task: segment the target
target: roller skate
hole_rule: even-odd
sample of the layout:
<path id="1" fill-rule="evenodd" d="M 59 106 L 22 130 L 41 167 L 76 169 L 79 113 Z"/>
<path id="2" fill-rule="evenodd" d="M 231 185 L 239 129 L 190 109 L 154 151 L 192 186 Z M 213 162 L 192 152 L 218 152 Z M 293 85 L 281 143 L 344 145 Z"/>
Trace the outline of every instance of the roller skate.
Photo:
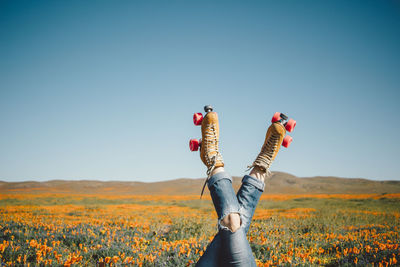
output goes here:
<path id="1" fill-rule="evenodd" d="M 204 117 L 201 113 L 195 113 L 193 117 L 193 121 L 196 126 L 201 126 L 202 137 L 200 140 L 196 139 L 191 139 L 189 142 L 189 146 L 191 151 L 196 151 L 200 149 L 200 158 L 207 168 L 207 178 L 204 184 L 202 189 L 201 196 L 202 196 L 206 184 L 212 173 L 215 168 L 224 166 L 224 162 L 218 146 L 219 140 L 219 129 L 218 116 L 216 112 L 213 112 L 213 108 L 210 106 L 205 106 L 204 109 L 206 113 Z"/>
<path id="2" fill-rule="evenodd" d="M 268 129 L 266 134 L 265 141 L 260 152 L 255 160 L 252 165 L 248 166 L 248 170 L 256 166 L 262 171 L 266 172 L 268 177 L 270 174 L 269 170 L 272 163 L 276 157 L 282 144 L 285 148 L 289 147 L 289 146 L 293 139 L 290 135 L 286 135 L 286 131 L 291 132 L 293 131 L 296 125 L 296 121 L 292 119 L 288 119 L 288 117 L 282 113 L 276 112 L 272 118 L 272 125 Z"/>

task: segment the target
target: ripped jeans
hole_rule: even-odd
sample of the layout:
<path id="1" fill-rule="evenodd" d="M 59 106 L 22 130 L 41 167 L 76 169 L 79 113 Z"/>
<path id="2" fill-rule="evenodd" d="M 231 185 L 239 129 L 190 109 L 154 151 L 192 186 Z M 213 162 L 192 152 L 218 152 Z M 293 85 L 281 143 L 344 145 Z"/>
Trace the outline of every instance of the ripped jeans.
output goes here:
<path id="1" fill-rule="evenodd" d="M 250 176 L 245 175 L 242 180 L 242 184 L 236 196 L 232 186 L 232 179 L 228 173 L 224 172 L 219 172 L 211 177 L 207 183 L 211 196 L 212 200 L 218 216 L 218 232 L 212 241 L 208 246 L 205 252 L 196 264 L 199 267 L 205 266 L 209 267 L 218 266 L 256 266 L 254 257 L 246 236 L 257 204 L 265 186 L 264 182 Z M 221 224 L 222 219 L 230 213 L 238 213 L 241 220 L 241 226 L 237 231 L 233 232 L 228 228 Z"/>

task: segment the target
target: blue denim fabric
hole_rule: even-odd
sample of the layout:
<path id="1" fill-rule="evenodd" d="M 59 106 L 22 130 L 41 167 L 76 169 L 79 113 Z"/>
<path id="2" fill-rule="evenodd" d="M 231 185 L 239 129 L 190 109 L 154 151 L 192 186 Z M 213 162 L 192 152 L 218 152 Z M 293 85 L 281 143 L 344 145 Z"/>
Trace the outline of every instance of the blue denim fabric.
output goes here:
<path id="1" fill-rule="evenodd" d="M 232 187 L 232 180 L 228 173 L 224 172 L 220 172 L 210 178 L 208 182 L 208 185 L 213 202 L 218 215 L 218 227 L 219 231 L 216 235 L 213 240 L 208 246 L 205 252 L 195 266 L 256 266 L 255 260 L 246 237 L 256 207 L 259 199 L 265 187 L 264 183 L 257 179 L 247 175 L 242 178 L 242 185 L 236 196 Z M 221 220 L 230 213 L 239 213 L 241 220 L 241 227 L 234 233 L 221 224 Z"/>
<path id="2" fill-rule="evenodd" d="M 249 175 L 245 175 L 242 180 L 242 184 L 237 194 L 237 198 L 242 211 L 242 224 L 245 229 L 246 234 L 248 232 L 251 222 L 253 216 L 257 205 L 260 198 L 263 192 L 265 187 L 265 183 Z"/>

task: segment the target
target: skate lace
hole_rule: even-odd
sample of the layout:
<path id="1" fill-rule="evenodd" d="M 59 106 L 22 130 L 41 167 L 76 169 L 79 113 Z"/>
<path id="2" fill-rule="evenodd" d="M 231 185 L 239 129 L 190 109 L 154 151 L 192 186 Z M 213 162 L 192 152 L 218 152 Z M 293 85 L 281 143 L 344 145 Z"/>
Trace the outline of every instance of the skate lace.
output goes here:
<path id="1" fill-rule="evenodd" d="M 214 124 L 209 124 L 206 129 L 205 134 L 205 138 L 204 136 L 202 142 L 203 147 L 205 150 L 205 159 L 208 167 L 207 174 L 208 174 L 213 170 L 211 170 L 216 163 L 217 161 L 222 159 L 222 157 L 218 150 L 218 139 L 216 133 L 216 125 Z"/>
<path id="2" fill-rule="evenodd" d="M 202 148 L 200 149 L 205 149 L 204 156 L 206 163 L 208 169 L 207 170 L 206 175 L 207 173 L 207 178 L 203 186 L 200 198 L 202 197 L 207 181 L 209 180 L 212 172 L 215 168 L 216 164 L 219 161 L 223 161 L 222 156 L 218 150 L 218 139 L 216 133 L 216 124 L 209 124 L 206 129 L 205 132 L 205 136 L 203 137 L 202 144 Z"/>
<path id="3" fill-rule="evenodd" d="M 280 139 L 280 135 L 276 134 L 277 135 L 271 135 L 267 142 L 264 144 L 258 156 L 254 162 L 251 166 L 248 166 L 248 170 L 255 166 L 261 166 L 265 168 L 268 176 L 270 175 L 270 173 L 269 169 L 273 161 L 274 152 L 278 149 Z"/>

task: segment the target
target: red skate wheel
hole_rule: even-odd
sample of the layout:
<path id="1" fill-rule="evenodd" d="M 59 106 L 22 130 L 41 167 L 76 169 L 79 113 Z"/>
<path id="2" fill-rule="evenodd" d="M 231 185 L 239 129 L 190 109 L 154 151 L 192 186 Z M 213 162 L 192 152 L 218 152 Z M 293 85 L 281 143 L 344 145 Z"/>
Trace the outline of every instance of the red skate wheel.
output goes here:
<path id="1" fill-rule="evenodd" d="M 292 132 L 294 129 L 296 125 L 296 121 L 292 119 L 288 119 L 290 120 L 286 123 L 285 127 L 287 131 Z"/>
<path id="2" fill-rule="evenodd" d="M 191 139 L 189 142 L 189 146 L 191 151 L 198 151 L 199 145 L 200 144 L 199 140 L 195 139 Z"/>
<path id="3" fill-rule="evenodd" d="M 193 121 L 196 126 L 197 126 L 201 125 L 203 118 L 203 117 L 202 113 L 195 113 L 193 116 Z"/>
<path id="4" fill-rule="evenodd" d="M 282 145 L 287 148 L 288 148 L 293 139 L 291 136 L 288 135 L 287 134 L 283 140 Z"/>
<path id="5" fill-rule="evenodd" d="M 273 115 L 271 122 L 272 120 L 272 123 L 274 123 L 280 120 L 281 119 L 280 115 L 282 114 L 278 112 L 274 112 L 276 113 Z"/>

